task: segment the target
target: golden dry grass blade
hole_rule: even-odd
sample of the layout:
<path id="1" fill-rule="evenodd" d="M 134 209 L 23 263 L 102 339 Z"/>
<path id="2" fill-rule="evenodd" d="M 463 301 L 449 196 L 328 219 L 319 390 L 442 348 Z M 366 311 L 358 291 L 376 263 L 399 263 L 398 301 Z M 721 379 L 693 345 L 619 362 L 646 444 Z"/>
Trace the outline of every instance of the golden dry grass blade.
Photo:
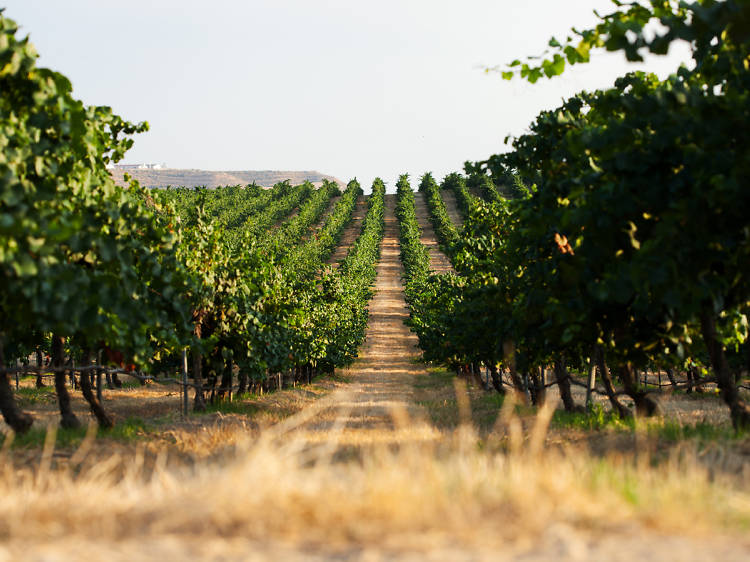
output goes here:
<path id="1" fill-rule="evenodd" d="M 534 424 L 530 436 L 527 450 L 529 455 L 533 457 L 538 456 L 542 450 L 552 416 L 558 404 L 558 400 L 556 399 L 549 399 L 539 408 L 535 417 Z"/>
<path id="2" fill-rule="evenodd" d="M 278 438 L 289 432 L 299 428 L 327 409 L 334 408 L 339 404 L 349 399 L 352 395 L 347 391 L 340 391 L 315 402 L 308 407 L 274 425 L 262 434 L 261 439 L 266 441 L 270 441 Z"/>
<path id="3" fill-rule="evenodd" d="M 69 464 L 70 470 L 74 470 L 76 468 L 83 462 L 93 446 L 98 429 L 98 424 L 92 420 L 90 420 L 83 440 L 72 456 Z"/>
<path id="4" fill-rule="evenodd" d="M 472 423 L 470 399 L 467 390 L 467 384 L 463 379 L 455 378 L 453 380 L 459 417 L 459 421 L 461 425 L 471 425 Z"/>
<path id="5" fill-rule="evenodd" d="M 15 432 L 10 428 L 4 435 L 3 445 L 0 451 L 0 460 L 5 460 L 10 449 L 15 439 Z"/>
<path id="6" fill-rule="evenodd" d="M 37 476 L 40 482 L 45 480 L 49 473 L 51 467 L 52 457 L 55 446 L 57 434 L 57 423 L 52 423 L 47 426 L 47 429 Z"/>

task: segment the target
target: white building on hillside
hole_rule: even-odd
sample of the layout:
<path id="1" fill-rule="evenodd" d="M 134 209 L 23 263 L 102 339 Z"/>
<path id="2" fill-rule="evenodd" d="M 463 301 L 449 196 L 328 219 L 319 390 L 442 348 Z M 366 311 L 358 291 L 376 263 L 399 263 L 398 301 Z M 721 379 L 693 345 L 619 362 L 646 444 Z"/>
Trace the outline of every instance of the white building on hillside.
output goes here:
<path id="1" fill-rule="evenodd" d="M 124 170 L 147 169 L 153 169 L 155 170 L 164 169 L 167 167 L 165 163 L 147 163 L 131 164 L 111 163 L 106 167 L 110 169 Z"/>

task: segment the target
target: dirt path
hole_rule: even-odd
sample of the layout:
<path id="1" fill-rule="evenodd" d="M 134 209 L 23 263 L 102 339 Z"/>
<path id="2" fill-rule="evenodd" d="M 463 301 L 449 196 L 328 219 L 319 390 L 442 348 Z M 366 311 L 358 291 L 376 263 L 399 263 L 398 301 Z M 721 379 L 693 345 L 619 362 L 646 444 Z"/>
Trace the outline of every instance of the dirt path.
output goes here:
<path id="1" fill-rule="evenodd" d="M 413 400 L 415 377 L 428 375 L 424 365 L 415 362 L 418 356 L 417 339 L 404 323 L 408 315 L 401 278 L 403 272 L 398 237 L 398 224 L 394 212 L 396 201 L 395 195 L 385 195 L 385 226 L 373 297 L 370 303 L 367 334 L 358 359 L 344 374 L 351 381 L 350 392 L 338 399 L 334 408 L 304 426 L 305 440 L 309 442 L 320 442 L 330 440 L 333 427 L 338 426 L 335 438 L 340 447 L 434 439 L 439 434 L 424 423 L 414 423 L 413 419 L 424 419 L 423 413 Z M 411 421 L 406 428 L 398 422 L 405 413 Z"/>
<path id="2" fill-rule="evenodd" d="M 452 191 L 446 189 L 442 189 L 440 193 L 445 205 L 448 214 L 455 227 L 460 231 L 463 227 L 464 218 L 457 204 L 457 201 L 455 195 Z"/>
<path id="3" fill-rule="evenodd" d="M 343 231 L 342 236 L 336 249 L 326 263 L 338 267 L 339 263 L 346 257 L 352 244 L 356 241 L 360 234 L 364 218 L 367 212 L 367 199 L 363 196 L 359 196 L 356 206 L 354 210 L 352 219 Z"/>
<path id="4" fill-rule="evenodd" d="M 418 191 L 415 195 L 415 210 L 418 222 L 422 232 L 421 242 L 427 247 L 430 257 L 432 270 L 441 273 L 452 271 L 452 267 L 447 257 L 440 249 L 430 218 L 429 209 L 426 203 L 424 194 Z"/>

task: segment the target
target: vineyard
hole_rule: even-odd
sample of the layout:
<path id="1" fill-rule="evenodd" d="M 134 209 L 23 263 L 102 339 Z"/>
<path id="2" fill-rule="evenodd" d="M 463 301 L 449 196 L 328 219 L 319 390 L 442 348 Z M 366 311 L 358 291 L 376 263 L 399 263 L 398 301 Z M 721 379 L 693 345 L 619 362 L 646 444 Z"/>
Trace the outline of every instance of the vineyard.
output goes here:
<path id="1" fill-rule="evenodd" d="M 750 8 L 742 1 L 654 2 L 624 5 L 566 41 L 551 40 L 546 54 L 499 69 L 505 79 L 551 79 L 600 50 L 621 51 L 633 61 L 645 50 L 662 55 L 673 40 L 689 41 L 695 60 L 665 80 L 640 72 L 625 75 L 610 89 L 581 93 L 540 114 L 525 135 L 509 140 L 510 148 L 441 178 L 399 176 L 393 194 L 379 177 L 370 186 L 311 183 L 146 189 L 132 179 L 126 187 L 115 184 L 106 165 L 120 161 L 147 124 L 127 123 L 106 107 L 88 107 L 72 96 L 72 85 L 62 74 L 37 66 L 34 48 L 0 9 L 0 434 L 0 560 L 76 558 L 83 543 L 89 558 L 330 559 L 388 558 L 451 559 L 622 559 L 624 553 L 649 559 L 742 559 L 750 553 L 750 342 L 747 337 L 750 308 L 750 137 Z"/>

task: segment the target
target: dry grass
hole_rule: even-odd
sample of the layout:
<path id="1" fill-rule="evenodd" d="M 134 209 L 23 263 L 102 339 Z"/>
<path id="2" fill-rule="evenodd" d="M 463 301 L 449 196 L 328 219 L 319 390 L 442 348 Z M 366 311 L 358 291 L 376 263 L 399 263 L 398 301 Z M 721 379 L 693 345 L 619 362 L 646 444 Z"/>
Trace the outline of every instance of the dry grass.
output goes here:
<path id="1" fill-rule="evenodd" d="M 344 376 L 316 380 L 313 384 L 259 396 L 250 396 L 219 404 L 214 409 L 202 414 L 182 418 L 179 413 L 180 397 L 172 388 L 159 385 L 127 385 L 122 389 L 104 391 L 104 405 L 118 422 L 111 432 L 99 432 L 88 453 L 90 462 L 104 461 L 114 456 L 126 457 L 132 456 L 136 447 L 140 447 L 144 456 L 144 468 L 151 471 L 160 454 L 166 454 L 169 468 L 191 466 L 200 461 L 221 458 L 242 439 L 257 438 L 261 431 L 302 410 L 314 402 L 347 385 L 348 379 Z M 12 450 L 5 461 L 17 469 L 33 468 L 39 465 L 43 453 L 42 440 L 47 428 L 56 426 L 59 416 L 52 389 L 45 389 L 36 399 L 24 401 L 24 409 L 34 414 L 35 420 L 31 435 L 14 441 Z M 65 468 L 87 434 L 85 430 L 58 431 L 55 450 L 51 463 L 52 468 Z M 78 391 L 72 394 L 74 410 L 84 424 L 94 424 L 94 419 Z M 0 441 L 9 429 L 0 419 Z"/>
<path id="2" fill-rule="evenodd" d="M 396 431 L 381 429 L 379 437 L 362 446 L 366 453 L 344 463 L 334 453 L 350 445 L 342 431 L 328 431 L 328 441 L 309 440 L 309 425 L 322 415 L 337 418 L 341 429 L 351 410 L 352 393 L 337 393 L 261 433 L 257 440 L 241 439 L 239 430 L 210 438 L 236 442 L 219 460 L 169 469 L 165 454 L 147 472 L 142 450 L 128 457 L 114 456 L 105 461 L 86 462 L 86 441 L 65 470 L 50 471 L 51 447 L 47 447 L 40 466 L 19 471 L 6 468 L 0 475 L 0 533 L 13 557 L 39 552 L 37 548 L 75 539 L 80 545 L 98 543 L 98 550 L 116 550 L 121 541 L 156 545 L 160 557 L 173 546 L 220 539 L 226 549 L 251 543 L 350 555 L 363 549 L 383 553 L 448 552 L 527 552 L 555 526 L 566 529 L 567 543 L 555 546 L 565 555 L 592 538 L 635 531 L 646 540 L 663 534 L 708 539 L 709 546 L 717 533 L 741 540 L 729 550 L 735 554 L 750 552 L 746 533 L 750 527 L 750 487 L 713 473 L 700 462 L 694 450 L 686 449 L 653 467 L 648 456 L 596 458 L 576 449 L 544 449 L 543 445 L 551 410 L 541 410 L 529 435 L 522 436 L 514 409 L 506 406 L 484 449 L 477 447 L 479 436 L 467 423 L 452 432 L 440 432 L 395 407 L 392 418 Z M 137 557 L 152 558 L 144 550 Z"/>

